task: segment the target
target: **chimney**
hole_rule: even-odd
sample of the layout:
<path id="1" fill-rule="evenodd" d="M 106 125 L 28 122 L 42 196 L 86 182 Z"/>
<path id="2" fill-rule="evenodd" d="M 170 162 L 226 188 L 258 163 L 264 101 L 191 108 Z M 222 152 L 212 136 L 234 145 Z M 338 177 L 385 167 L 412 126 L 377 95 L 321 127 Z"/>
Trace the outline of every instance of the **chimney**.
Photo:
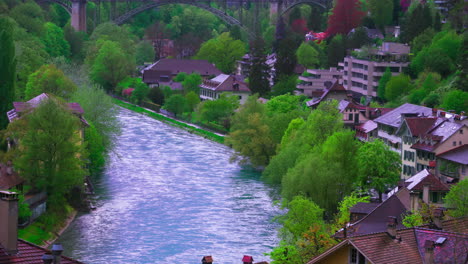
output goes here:
<path id="1" fill-rule="evenodd" d="M 440 117 L 445 117 L 446 113 L 447 112 L 441 111 L 440 113 Z"/>
<path id="2" fill-rule="evenodd" d="M 204 256 L 202 259 L 202 264 L 211 264 L 213 263 L 213 259 L 212 256 Z"/>
<path id="3" fill-rule="evenodd" d="M 434 210 L 433 219 L 433 223 L 436 227 L 436 228 L 441 230 L 443 229 L 442 222 L 444 216 L 444 212 L 442 208 L 437 208 Z"/>
<path id="4" fill-rule="evenodd" d="M 430 185 L 424 185 L 423 188 L 423 198 L 422 198 L 424 203 L 429 204 L 429 195 Z"/>
<path id="5" fill-rule="evenodd" d="M 50 254 L 45 254 L 42 256 L 42 260 L 44 264 L 52 264 L 54 257 Z"/>
<path id="6" fill-rule="evenodd" d="M 396 229 L 397 221 L 396 217 L 392 216 L 390 216 L 388 217 L 387 226 L 387 232 L 394 240 L 396 237 Z"/>
<path id="7" fill-rule="evenodd" d="M 438 108 L 437 110 L 437 108 L 432 108 L 432 116 L 437 117 Z"/>
<path id="8" fill-rule="evenodd" d="M 434 264 L 434 241 L 428 240 L 426 240 L 424 246 L 425 251 L 424 258 L 424 263 L 427 264 Z"/>
<path id="9" fill-rule="evenodd" d="M 253 264 L 253 260 L 254 261 L 252 256 L 244 255 L 242 260 L 243 262 L 243 264 Z"/>
<path id="10" fill-rule="evenodd" d="M 5 191 L 0 191 L 0 245 L 9 255 L 17 253 L 17 239 L 18 211 L 18 194 L 13 192 Z"/>
<path id="11" fill-rule="evenodd" d="M 52 249 L 51 249 L 54 260 L 53 264 L 60 264 L 61 262 L 61 255 L 63 251 L 63 248 L 61 244 L 53 244 Z"/>

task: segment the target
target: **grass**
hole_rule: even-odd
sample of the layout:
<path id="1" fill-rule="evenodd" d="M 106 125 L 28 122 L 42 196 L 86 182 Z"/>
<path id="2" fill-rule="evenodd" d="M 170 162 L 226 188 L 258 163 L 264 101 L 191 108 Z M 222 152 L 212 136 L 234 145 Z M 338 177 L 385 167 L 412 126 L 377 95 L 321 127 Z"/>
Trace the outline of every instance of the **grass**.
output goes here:
<path id="1" fill-rule="evenodd" d="M 187 124 L 170 118 L 160 114 L 153 112 L 141 107 L 128 103 L 122 101 L 115 98 L 113 98 L 115 104 L 127 109 L 135 112 L 144 114 L 150 117 L 168 124 L 185 130 L 201 136 L 216 142 L 223 144 L 224 142 L 224 136 L 221 136 L 209 131 L 204 130 Z"/>
<path id="2" fill-rule="evenodd" d="M 18 237 L 24 240 L 32 243 L 38 245 L 46 245 L 46 242 L 56 238 L 59 231 L 63 228 L 66 223 L 68 216 L 73 212 L 73 208 L 68 205 L 60 212 L 51 210 L 48 210 L 31 224 L 24 228 L 18 230 Z"/>

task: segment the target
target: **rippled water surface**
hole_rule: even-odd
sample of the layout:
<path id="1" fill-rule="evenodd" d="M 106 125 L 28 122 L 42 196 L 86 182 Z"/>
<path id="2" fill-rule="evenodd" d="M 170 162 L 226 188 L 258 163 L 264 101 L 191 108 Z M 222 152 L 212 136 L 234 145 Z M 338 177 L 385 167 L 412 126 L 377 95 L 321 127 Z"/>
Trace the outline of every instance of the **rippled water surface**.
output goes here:
<path id="1" fill-rule="evenodd" d="M 143 115 L 136 114 L 126 110 L 121 110 L 119 117 L 122 127 L 122 134 L 111 157 L 104 175 L 96 181 L 97 210 L 79 216 L 59 240 L 64 246 L 66 255 L 88 263 L 200 263 L 203 255 L 213 255 L 215 263 L 242 263 L 241 259 L 244 254 L 253 255 L 255 261 L 268 260 L 262 253 L 269 252 L 278 242 L 276 236 L 277 225 L 272 222 L 272 218 L 281 212 L 271 204 L 275 191 L 261 182 L 258 173 L 230 163 L 229 158 L 232 152 L 229 148 L 164 124 Z"/>

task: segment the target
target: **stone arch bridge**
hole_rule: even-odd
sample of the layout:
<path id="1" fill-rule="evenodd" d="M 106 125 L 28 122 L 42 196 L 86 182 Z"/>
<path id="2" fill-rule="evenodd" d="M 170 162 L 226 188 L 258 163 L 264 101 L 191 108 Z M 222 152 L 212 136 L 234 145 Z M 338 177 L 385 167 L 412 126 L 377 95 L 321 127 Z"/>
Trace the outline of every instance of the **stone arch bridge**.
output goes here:
<path id="1" fill-rule="evenodd" d="M 117 2 L 139 2 L 142 4 L 137 7 L 128 11 L 124 14 L 119 16 L 113 17 L 112 21 L 117 24 L 120 25 L 124 23 L 136 15 L 147 10 L 161 6 L 171 4 L 183 4 L 195 6 L 203 9 L 214 14 L 230 25 L 237 25 L 247 32 L 252 37 L 253 35 L 240 21 L 233 17 L 228 15 L 224 10 L 218 9 L 211 6 L 212 2 L 220 3 L 224 3 L 242 5 L 248 2 L 252 2 L 269 4 L 270 12 L 272 14 L 277 14 L 281 16 L 294 7 L 301 4 L 314 4 L 324 9 L 328 8 L 333 0 L 36 0 L 36 2 L 41 3 L 49 2 L 57 4 L 65 9 L 71 16 L 71 25 L 78 31 L 86 31 L 86 5 L 87 1 L 90 1 L 98 3 L 105 2 L 110 2 L 113 6 Z"/>

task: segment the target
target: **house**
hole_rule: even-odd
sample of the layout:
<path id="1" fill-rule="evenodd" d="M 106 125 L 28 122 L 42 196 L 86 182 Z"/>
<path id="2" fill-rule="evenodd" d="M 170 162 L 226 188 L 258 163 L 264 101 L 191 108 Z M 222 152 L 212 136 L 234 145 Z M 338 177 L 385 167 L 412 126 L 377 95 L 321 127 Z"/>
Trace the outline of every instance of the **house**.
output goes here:
<path id="1" fill-rule="evenodd" d="M 168 86 L 175 90 L 182 90 L 181 84 L 173 81 L 173 79 L 178 73 L 184 72 L 188 74 L 195 73 L 195 72 L 199 74 L 204 78 L 211 78 L 222 73 L 214 65 L 205 60 L 172 59 L 164 58 L 148 66 L 141 71 L 142 77 L 142 81 L 151 87 Z"/>
<path id="2" fill-rule="evenodd" d="M 373 203 L 375 202 L 368 203 L 362 202 L 358 202 L 357 204 L 350 208 L 349 213 L 350 211 L 350 223 L 354 223 L 363 218 L 373 211 L 376 207 L 380 205 L 380 203 Z"/>
<path id="3" fill-rule="evenodd" d="M 466 263 L 468 250 L 468 236 L 466 233 L 467 229 L 463 230 L 463 233 L 459 233 L 442 230 L 432 229 L 422 227 L 404 228 L 396 228 L 395 219 L 390 218 L 386 226 L 384 231 L 358 236 L 348 238 L 311 260 L 307 264 L 323 264 L 327 263 L 340 264 L 395 263 L 422 263 L 426 264 L 443 263 Z"/>
<path id="4" fill-rule="evenodd" d="M 326 89 L 320 92 L 320 94 L 317 94 L 316 97 L 306 103 L 307 107 L 315 108 L 323 101 L 331 100 L 335 100 L 340 101 L 345 99 L 348 98 L 348 94 L 345 88 L 340 84 L 339 84 L 337 80 L 329 89 Z"/>
<path id="5" fill-rule="evenodd" d="M 378 124 L 371 120 L 369 120 L 359 125 L 355 126 L 356 136 L 356 138 L 362 141 L 369 141 L 374 138 L 376 138 L 378 134 L 377 132 Z"/>
<path id="6" fill-rule="evenodd" d="M 16 193 L 7 191 L 0 191 L 0 219 L 0 263 L 17 264 L 41 264 L 45 263 L 78 264 L 83 264 L 83 263 L 61 255 L 63 250 L 62 246 L 58 244 L 53 245 L 51 250 L 46 249 L 17 238 L 18 230 L 17 231 L 18 216 L 18 196 Z"/>
<path id="7" fill-rule="evenodd" d="M 343 114 L 343 119 L 344 125 L 348 127 L 353 128 L 358 125 L 374 119 L 392 110 L 392 108 L 374 108 L 367 106 L 362 105 L 353 101 L 351 97 L 340 101 L 338 106 L 338 110 Z"/>
<path id="8" fill-rule="evenodd" d="M 240 101 L 240 104 L 244 104 L 251 92 L 246 83 L 242 81 L 242 77 L 231 75 L 221 74 L 209 80 L 204 80 L 200 86 L 200 96 L 201 100 L 215 100 L 219 98 L 222 93 L 227 92 L 232 94 L 238 97 Z"/>
<path id="9" fill-rule="evenodd" d="M 408 58 L 410 51 L 410 47 L 404 44 L 389 42 L 384 42 L 380 48 L 376 50 L 372 50 L 365 52 L 358 49 L 354 51 L 355 56 L 346 56 L 343 62 L 339 62 L 339 67 L 343 72 L 343 86 L 348 90 L 354 91 L 368 97 L 377 97 L 377 92 L 378 82 L 388 67 L 393 75 L 399 75 L 409 64 Z M 359 54 L 367 53 L 364 55 L 359 55 Z"/>
<path id="10" fill-rule="evenodd" d="M 406 103 L 399 107 L 392 110 L 373 120 L 378 126 L 377 137 L 381 139 L 393 150 L 401 154 L 401 149 L 402 139 L 397 133 L 400 127 L 403 123 L 406 117 L 427 117 L 432 115 L 432 109 L 427 107 Z"/>
<path id="11" fill-rule="evenodd" d="M 305 95 L 312 98 L 312 92 L 322 90 L 328 89 L 334 83 L 341 80 L 343 73 L 337 70 L 337 68 L 331 68 L 327 70 L 325 69 L 308 69 L 301 75 L 299 77 L 300 82 L 296 85 L 296 94 L 301 95 Z"/>
<path id="12" fill-rule="evenodd" d="M 387 194 L 391 197 L 398 192 L 403 189 L 407 189 L 409 192 L 409 210 L 413 211 L 421 208 L 422 203 L 435 205 L 437 207 L 444 207 L 443 199 L 450 189 L 450 186 L 445 183 L 442 179 L 436 176 L 427 170 L 425 169 L 418 173 L 408 179 L 404 180 L 402 186 L 397 187 Z"/>
<path id="13" fill-rule="evenodd" d="M 465 144 L 444 152 L 440 153 L 436 155 L 436 170 L 438 175 L 444 178 L 448 178 L 452 179 L 461 180 L 468 178 L 468 144 Z"/>

